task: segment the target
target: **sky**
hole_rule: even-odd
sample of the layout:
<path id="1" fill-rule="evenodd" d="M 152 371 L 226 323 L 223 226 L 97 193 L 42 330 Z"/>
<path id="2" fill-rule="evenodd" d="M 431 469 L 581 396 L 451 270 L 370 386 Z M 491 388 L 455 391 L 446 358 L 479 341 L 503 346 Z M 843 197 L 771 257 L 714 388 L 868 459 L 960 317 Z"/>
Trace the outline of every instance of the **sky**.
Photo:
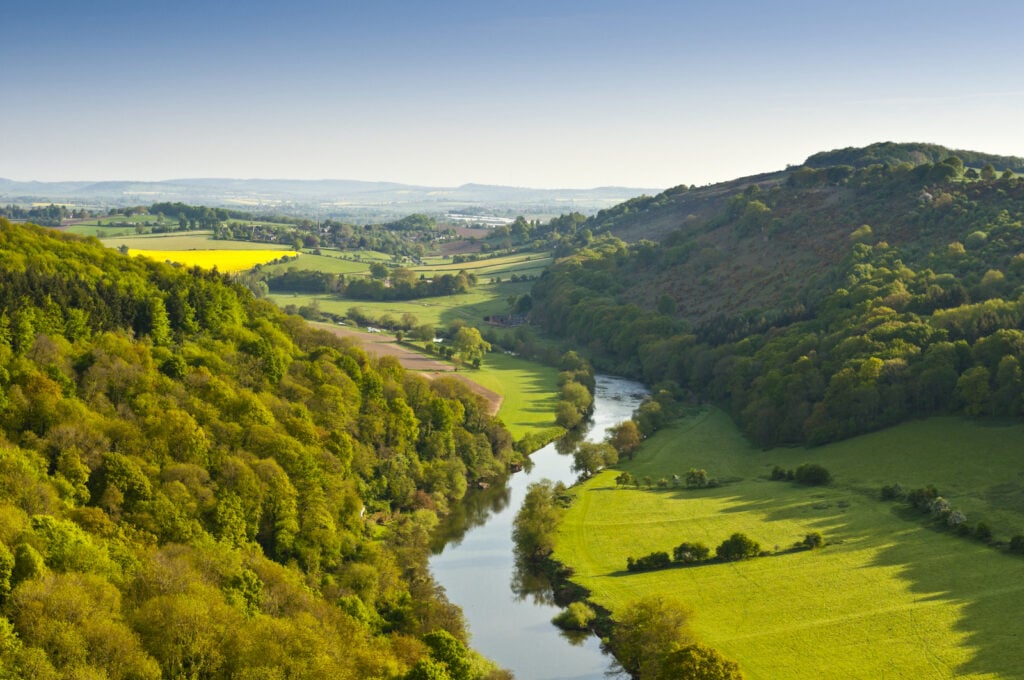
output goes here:
<path id="1" fill-rule="evenodd" d="M 611 0 L 288 0 L 0 0 L 0 177 L 22 181 L 141 180 L 205 177 L 369 180 L 440 186 L 480 183 L 549 188 L 697 186 L 795 165 L 819 151 L 883 141 L 938 143 L 950 147 L 1024 157 L 1024 70 L 1017 64 L 1024 27 L 1024 2 L 1013 0 L 760 1 Z"/>

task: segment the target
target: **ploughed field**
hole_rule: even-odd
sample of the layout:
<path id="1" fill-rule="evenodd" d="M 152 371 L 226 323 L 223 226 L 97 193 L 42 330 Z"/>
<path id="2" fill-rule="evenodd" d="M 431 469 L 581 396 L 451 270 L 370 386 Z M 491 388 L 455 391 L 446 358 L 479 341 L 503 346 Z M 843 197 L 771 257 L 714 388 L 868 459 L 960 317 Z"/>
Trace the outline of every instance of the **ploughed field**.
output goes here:
<path id="1" fill-rule="evenodd" d="M 577 498 L 561 526 L 555 557 L 575 570 L 574 580 L 591 590 L 593 601 L 613 611 L 642 595 L 669 594 L 691 607 L 693 628 L 698 638 L 739 662 L 747 678 L 1023 678 L 1024 606 L 1024 557 L 1006 552 L 1011 536 L 1024 533 L 1024 426 L 944 418 L 919 421 L 816 449 L 752 449 L 722 412 L 707 408 L 646 440 L 636 458 L 597 475 L 577 489 Z M 672 549 L 684 541 L 701 541 L 713 549 L 734 532 L 743 532 L 770 554 L 749 560 L 633 573 L 626 571 L 626 559 Z M 981 520 L 992 527 L 994 546 L 954 533 L 903 503 L 880 500 L 880 487 L 897 482 L 909 490 L 931 484 L 974 526 Z M 834 476 L 830 486 L 812 487 L 768 479 L 774 466 L 792 469 L 805 462 L 823 464 Z M 723 485 L 709 489 L 657 488 L 656 480 L 692 469 L 703 468 Z M 656 481 L 654 488 L 617 488 L 615 479 L 621 470 Z M 821 532 L 828 545 L 814 552 L 789 550 L 811 532 Z"/>

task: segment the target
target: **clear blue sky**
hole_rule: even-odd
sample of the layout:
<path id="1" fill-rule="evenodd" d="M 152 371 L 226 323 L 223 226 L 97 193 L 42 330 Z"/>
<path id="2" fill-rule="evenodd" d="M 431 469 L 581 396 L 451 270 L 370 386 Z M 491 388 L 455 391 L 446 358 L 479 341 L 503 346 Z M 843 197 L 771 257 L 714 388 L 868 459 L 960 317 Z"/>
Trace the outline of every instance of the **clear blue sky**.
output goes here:
<path id="1" fill-rule="evenodd" d="M 1018 63 L 1024 24 L 1024 1 L 813 1 L 523 0 L 423 1 L 95 0 L 1 0 L 0 19 L 0 176 L 17 180 L 160 179 L 191 177 L 342 178 L 449 186 L 469 182 L 554 187 L 698 185 L 797 164 L 816 151 L 880 141 L 925 141 L 961 148 L 1024 156 L 1024 71 Z"/>

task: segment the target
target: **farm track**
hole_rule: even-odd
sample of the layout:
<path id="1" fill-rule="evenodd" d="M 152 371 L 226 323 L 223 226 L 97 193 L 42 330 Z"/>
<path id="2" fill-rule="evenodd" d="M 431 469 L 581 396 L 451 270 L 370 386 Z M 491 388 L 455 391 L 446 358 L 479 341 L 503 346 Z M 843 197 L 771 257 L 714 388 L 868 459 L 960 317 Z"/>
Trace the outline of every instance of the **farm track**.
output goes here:
<path id="1" fill-rule="evenodd" d="M 370 355 L 377 356 L 394 356 L 404 368 L 415 372 L 430 380 L 442 375 L 454 378 L 462 382 L 487 402 L 489 415 L 496 415 L 503 401 L 503 396 L 482 386 L 465 375 L 457 372 L 456 367 L 451 364 L 434 359 L 399 345 L 390 335 L 373 334 L 325 323 L 312 323 L 312 325 L 340 337 L 351 339 Z"/>

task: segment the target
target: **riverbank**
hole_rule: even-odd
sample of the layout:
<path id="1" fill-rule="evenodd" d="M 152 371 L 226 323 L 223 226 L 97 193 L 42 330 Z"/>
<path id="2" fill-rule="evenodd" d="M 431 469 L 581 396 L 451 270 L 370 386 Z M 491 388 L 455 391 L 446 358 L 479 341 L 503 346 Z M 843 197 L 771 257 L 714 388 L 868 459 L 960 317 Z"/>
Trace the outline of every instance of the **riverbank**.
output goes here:
<path id="1" fill-rule="evenodd" d="M 591 591 L 590 600 L 615 613 L 645 595 L 671 595 L 692 606 L 692 628 L 698 639 L 737 661 L 749 678 L 944 677 L 1019 677 L 1019 641 L 1024 629 L 1016 614 L 1024 603 L 1024 559 L 997 546 L 928 525 L 928 515 L 906 512 L 879 497 L 881 486 L 898 482 L 910 490 L 932 484 L 955 506 L 964 510 L 972 527 L 983 520 L 1002 541 L 1024 528 L 1019 496 L 1021 425 L 993 425 L 945 417 L 916 422 L 815 449 L 756 449 L 747 442 L 724 413 L 710 407 L 659 432 L 644 442 L 635 459 L 617 466 L 637 477 L 657 479 L 695 467 L 727 482 L 715 489 L 623 488 L 614 482 L 619 470 L 600 473 L 577 489 L 578 501 L 565 513 L 553 557 L 574 569 L 572 580 Z M 667 551 L 687 540 L 713 547 L 737 531 L 749 536 L 769 554 L 765 558 L 638 573 L 625 571 L 627 558 Z M 824 465 L 835 479 L 829 486 L 812 487 L 768 479 L 774 466 L 792 469 L 807 462 Z M 787 549 L 811 532 L 821 532 L 827 544 L 822 550 L 793 552 Z"/>
<path id="2" fill-rule="evenodd" d="M 575 480 L 572 455 L 559 453 L 556 444 L 549 444 L 533 454 L 531 469 L 511 476 L 505 488 L 478 492 L 464 501 L 470 506 L 452 525 L 443 528 L 450 538 L 446 546 L 430 559 L 430 568 L 436 581 L 444 587 L 450 600 L 463 609 L 472 638 L 473 647 L 520 677 L 535 680 L 604 680 L 611 659 L 603 654 L 599 638 L 591 636 L 573 642 L 550 622 L 560 610 L 551 594 L 518 582 L 511 535 L 512 523 L 530 483 L 543 479 L 560 480 L 568 484 Z M 604 438 L 606 429 L 630 417 L 647 391 L 641 383 L 598 375 L 594 414 L 587 439 L 596 442 Z"/>

